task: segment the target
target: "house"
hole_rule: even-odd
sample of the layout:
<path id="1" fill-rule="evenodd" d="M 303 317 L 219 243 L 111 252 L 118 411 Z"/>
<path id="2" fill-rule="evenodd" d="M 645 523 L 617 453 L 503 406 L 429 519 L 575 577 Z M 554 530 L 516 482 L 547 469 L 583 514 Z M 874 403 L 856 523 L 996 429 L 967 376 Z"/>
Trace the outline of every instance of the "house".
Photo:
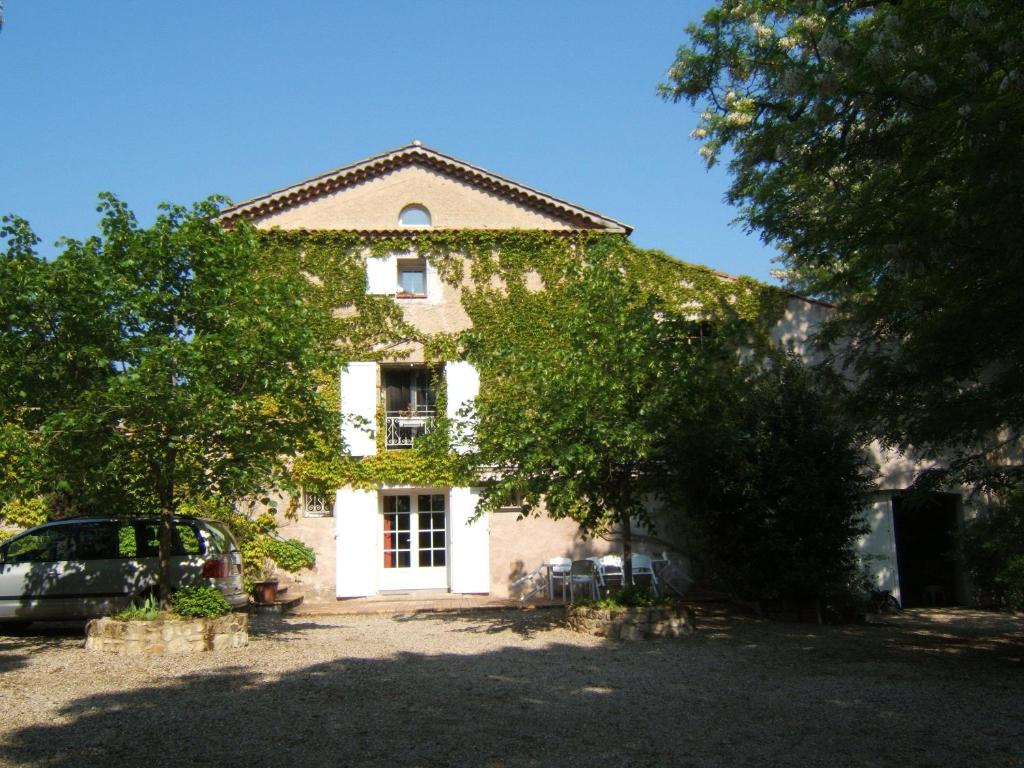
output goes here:
<path id="1" fill-rule="evenodd" d="M 341 370 L 339 381 L 343 441 L 350 456 L 367 461 L 391 457 L 371 482 L 351 480 L 329 493 L 304 492 L 296 521 L 282 520 L 282 532 L 311 544 L 319 558 L 314 572 L 300 575 L 306 595 L 320 599 L 362 597 L 391 592 L 442 591 L 511 597 L 525 590 L 524 578 L 553 556 L 583 557 L 612 550 L 612 541 L 582 538 L 574 521 L 535 517 L 521 519 L 513 499 L 505 509 L 476 517 L 480 486 L 450 482 L 426 482 L 386 468 L 415 452 L 414 441 L 428 434 L 437 416 L 452 418 L 478 393 L 479 377 L 470 362 L 433 357 L 422 341 L 403 339 L 366 351 L 365 359 L 354 359 Z M 465 232 L 542 232 L 566 238 L 594 232 L 628 237 L 631 227 L 618 221 L 414 142 L 235 205 L 221 214 L 225 224 L 244 217 L 263 229 L 358 234 L 358 268 L 364 271 L 366 294 L 398 310 L 399 320 L 423 334 L 454 334 L 469 327 L 470 321 L 460 298 L 462 273 L 472 267 L 460 260 L 453 279 L 450 265 L 417 250 L 422 235 Z M 881 586 L 899 592 L 899 555 L 893 521 L 899 517 L 899 491 L 908 481 L 894 472 L 867 510 L 873 530 L 862 544 Z M 807 337 L 829 312 L 827 305 L 792 296 L 786 297 L 771 339 L 812 359 L 817 354 Z M 951 599 L 957 588 L 945 570 L 939 586 L 926 582 L 939 576 L 919 575 L 913 588 L 923 601 L 928 587 L 936 599 Z M 662 544 L 650 542 L 646 548 L 655 553 Z M 737 281 L 718 274 L 714 282 Z"/>
<path id="2" fill-rule="evenodd" d="M 573 521 L 538 518 L 519 520 L 518 506 L 474 520 L 479 487 L 399 484 L 382 479 L 375 488 L 343 486 L 333 496 L 304 492 L 297 523 L 283 522 L 283 532 L 309 542 L 319 557 L 314 573 L 301 575 L 306 593 L 319 598 L 367 596 L 390 591 L 432 590 L 509 596 L 518 580 L 551 556 L 579 557 L 609 551 L 609 541 L 583 541 Z M 588 231 L 627 235 L 632 229 L 620 222 L 414 142 L 235 205 L 222 213 L 225 224 L 243 216 L 262 229 L 357 232 L 369 243 L 423 233 L 468 230 L 527 230 L 569 235 Z M 370 360 L 350 362 L 339 375 L 344 440 L 350 454 L 358 458 L 410 450 L 414 439 L 424 434 L 438 411 L 441 390 L 449 417 L 477 392 L 478 378 L 472 366 L 464 361 L 427 362 L 422 346 L 414 343 Z M 425 333 L 456 332 L 470 325 L 455 288 L 441 279 L 436 264 L 416 253 L 365 256 L 366 292 L 390 298 L 399 305 L 404 320 Z"/>

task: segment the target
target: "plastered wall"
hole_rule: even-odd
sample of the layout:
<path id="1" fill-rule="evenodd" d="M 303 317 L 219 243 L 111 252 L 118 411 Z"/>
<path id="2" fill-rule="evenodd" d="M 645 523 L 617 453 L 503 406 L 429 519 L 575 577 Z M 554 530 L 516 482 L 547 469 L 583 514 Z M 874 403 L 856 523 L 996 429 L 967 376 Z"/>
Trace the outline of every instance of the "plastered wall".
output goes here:
<path id="1" fill-rule="evenodd" d="M 261 228 L 346 230 L 389 230 L 398 228 L 399 212 L 408 204 L 420 204 L 430 211 L 433 229 L 510 229 L 561 230 L 573 228 L 565 221 L 472 186 L 459 179 L 429 168 L 414 165 L 406 166 L 286 209 L 255 219 L 254 223 Z"/>

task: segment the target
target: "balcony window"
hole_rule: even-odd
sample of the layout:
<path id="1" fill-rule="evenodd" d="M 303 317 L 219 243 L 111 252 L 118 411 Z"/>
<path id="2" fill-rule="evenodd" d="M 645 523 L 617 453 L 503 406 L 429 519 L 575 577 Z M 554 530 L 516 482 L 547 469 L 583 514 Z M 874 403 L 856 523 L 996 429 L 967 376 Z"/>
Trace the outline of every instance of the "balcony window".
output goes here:
<path id="1" fill-rule="evenodd" d="M 383 369 L 382 375 L 385 403 L 385 443 L 387 449 L 400 449 L 412 447 L 415 439 L 429 431 L 436 415 L 437 374 L 432 369 L 421 367 L 417 368 Z"/>

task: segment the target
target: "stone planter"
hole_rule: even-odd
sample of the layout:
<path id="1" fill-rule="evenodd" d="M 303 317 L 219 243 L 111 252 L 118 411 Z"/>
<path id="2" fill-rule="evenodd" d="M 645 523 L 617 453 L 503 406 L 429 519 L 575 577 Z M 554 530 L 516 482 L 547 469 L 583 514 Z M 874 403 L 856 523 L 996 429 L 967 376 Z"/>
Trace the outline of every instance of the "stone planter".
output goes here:
<path id="1" fill-rule="evenodd" d="M 602 609 L 571 605 L 567 609 L 568 626 L 576 631 L 611 639 L 630 640 L 657 638 L 676 638 L 692 634 L 695 630 L 695 618 L 691 608 L 684 606 L 669 606 Z"/>
<path id="2" fill-rule="evenodd" d="M 87 623 L 85 649 L 123 654 L 155 654 L 195 653 L 243 647 L 248 644 L 248 615 L 243 613 L 231 613 L 218 618 L 184 619 L 169 618 L 150 621 L 131 620 L 122 622 L 111 618 L 93 619 Z"/>

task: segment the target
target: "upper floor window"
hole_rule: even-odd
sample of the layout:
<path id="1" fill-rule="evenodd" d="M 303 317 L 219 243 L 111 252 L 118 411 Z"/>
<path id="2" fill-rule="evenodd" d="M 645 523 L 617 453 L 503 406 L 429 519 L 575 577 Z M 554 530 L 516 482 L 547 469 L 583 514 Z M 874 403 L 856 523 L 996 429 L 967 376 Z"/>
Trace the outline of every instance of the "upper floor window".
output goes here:
<path id="1" fill-rule="evenodd" d="M 399 215 L 399 224 L 404 227 L 429 227 L 432 223 L 431 215 L 427 208 L 418 204 L 411 204 L 404 207 Z"/>
<path id="2" fill-rule="evenodd" d="M 411 448 L 415 438 L 429 431 L 436 415 L 436 405 L 438 385 L 438 371 L 425 367 L 404 367 L 400 368 L 386 368 L 381 371 L 385 410 L 386 445 L 388 449 Z"/>
<path id="3" fill-rule="evenodd" d="M 420 259 L 409 260 L 401 259 L 397 261 L 398 297 L 423 297 L 427 296 L 426 281 L 426 265 L 424 260 Z"/>

